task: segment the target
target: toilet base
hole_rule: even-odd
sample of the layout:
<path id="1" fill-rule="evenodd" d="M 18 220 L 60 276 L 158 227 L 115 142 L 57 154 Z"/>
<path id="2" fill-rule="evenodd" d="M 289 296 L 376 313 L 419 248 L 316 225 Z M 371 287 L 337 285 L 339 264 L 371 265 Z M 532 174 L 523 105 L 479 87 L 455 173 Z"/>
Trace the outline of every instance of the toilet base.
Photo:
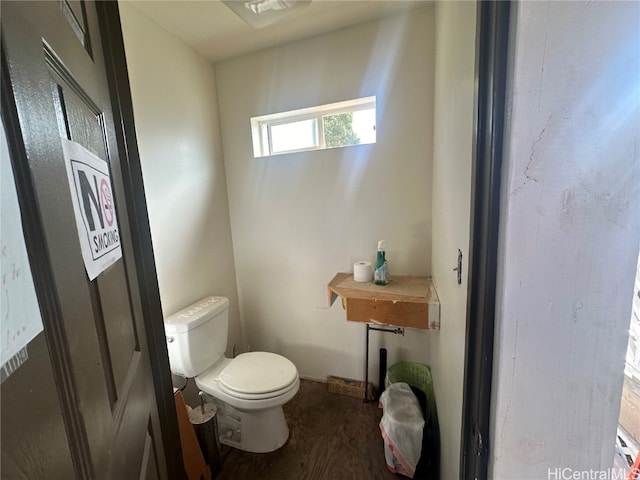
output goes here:
<path id="1" fill-rule="evenodd" d="M 255 453 L 267 453 L 275 451 L 285 444 L 289 436 L 289 432 L 282 406 L 256 411 L 241 411 L 216 398 L 212 397 L 218 409 L 217 414 L 218 436 L 221 443 L 245 451 Z"/>

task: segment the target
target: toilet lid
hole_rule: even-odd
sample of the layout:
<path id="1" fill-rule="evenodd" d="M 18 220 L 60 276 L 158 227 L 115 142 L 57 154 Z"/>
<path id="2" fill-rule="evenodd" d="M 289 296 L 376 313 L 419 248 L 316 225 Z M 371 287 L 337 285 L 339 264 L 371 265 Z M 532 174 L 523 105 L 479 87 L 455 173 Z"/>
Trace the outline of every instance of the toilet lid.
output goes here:
<path id="1" fill-rule="evenodd" d="M 219 376 L 220 382 L 229 389 L 236 392 L 248 394 L 257 394 L 277 391 L 285 388 L 293 383 L 297 377 L 297 370 L 294 364 L 286 358 L 276 354 L 265 352 L 249 352 L 237 356 L 223 369 Z"/>

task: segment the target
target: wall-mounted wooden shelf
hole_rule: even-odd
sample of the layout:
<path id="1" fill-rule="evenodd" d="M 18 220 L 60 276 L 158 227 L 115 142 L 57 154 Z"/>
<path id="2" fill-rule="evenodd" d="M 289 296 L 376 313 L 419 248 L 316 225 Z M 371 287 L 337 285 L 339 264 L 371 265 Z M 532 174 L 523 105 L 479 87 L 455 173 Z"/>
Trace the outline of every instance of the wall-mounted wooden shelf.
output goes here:
<path id="1" fill-rule="evenodd" d="M 328 285 L 328 298 L 330 307 L 339 295 L 342 299 L 342 303 L 346 313 L 347 320 L 399 327 L 440 330 L 440 303 L 434 286 L 430 277 L 422 276 L 407 276 L 393 275 L 388 285 L 382 286 L 376 285 L 372 282 L 354 282 L 352 273 L 337 273 Z"/>

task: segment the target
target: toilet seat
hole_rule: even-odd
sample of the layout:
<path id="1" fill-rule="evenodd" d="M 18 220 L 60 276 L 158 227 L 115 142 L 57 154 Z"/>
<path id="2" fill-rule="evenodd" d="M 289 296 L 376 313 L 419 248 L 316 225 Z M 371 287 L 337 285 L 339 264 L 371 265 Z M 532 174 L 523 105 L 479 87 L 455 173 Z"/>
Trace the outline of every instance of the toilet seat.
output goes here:
<path id="1" fill-rule="evenodd" d="M 272 399 L 286 395 L 298 388 L 299 384 L 297 368 L 291 361 L 279 355 L 266 352 L 250 352 L 239 355 L 233 359 L 224 359 L 223 363 L 215 365 L 195 378 L 197 386 L 206 392 L 215 396 L 217 391 L 229 397 L 229 401 L 236 399 L 247 405 L 245 401 L 256 401 Z"/>
<path id="2" fill-rule="evenodd" d="M 229 389 L 223 384 L 219 383 L 220 390 L 233 398 L 252 401 L 265 400 L 274 398 L 282 396 L 286 394 L 293 389 L 297 389 L 299 387 L 299 383 L 294 380 L 288 387 L 276 391 L 257 394 L 243 393 L 236 392 Z"/>
<path id="3" fill-rule="evenodd" d="M 293 385 L 298 377 L 298 373 L 294 364 L 286 358 L 276 354 L 267 352 L 249 352 L 237 356 L 223 368 L 218 377 L 220 389 L 232 396 L 250 400 L 256 400 L 275 397 L 287 392 Z"/>

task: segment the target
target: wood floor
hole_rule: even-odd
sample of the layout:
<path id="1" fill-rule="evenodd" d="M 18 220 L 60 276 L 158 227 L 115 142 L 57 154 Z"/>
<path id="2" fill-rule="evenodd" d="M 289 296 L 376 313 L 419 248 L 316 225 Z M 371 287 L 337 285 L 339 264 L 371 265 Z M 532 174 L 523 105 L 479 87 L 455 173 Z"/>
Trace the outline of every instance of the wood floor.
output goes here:
<path id="1" fill-rule="evenodd" d="M 278 451 L 267 454 L 255 454 L 244 452 L 225 446 L 221 448 L 222 468 L 218 480 L 351 480 L 379 480 L 404 478 L 389 471 L 386 466 L 382 439 L 378 425 L 382 414 L 376 403 L 364 403 L 359 399 L 327 392 L 327 384 L 302 380 L 299 392 L 284 408 L 290 432 L 288 442 Z"/>

